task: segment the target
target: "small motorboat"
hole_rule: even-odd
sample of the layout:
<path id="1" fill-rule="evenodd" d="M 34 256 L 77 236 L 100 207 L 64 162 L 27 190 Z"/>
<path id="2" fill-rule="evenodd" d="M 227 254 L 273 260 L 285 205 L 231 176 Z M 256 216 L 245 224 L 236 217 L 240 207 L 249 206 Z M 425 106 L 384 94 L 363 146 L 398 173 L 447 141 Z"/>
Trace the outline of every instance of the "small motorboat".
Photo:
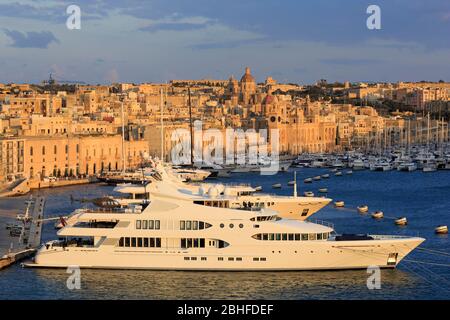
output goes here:
<path id="1" fill-rule="evenodd" d="M 304 181 L 304 183 L 312 183 L 313 182 L 312 178 L 306 178 Z"/>
<path id="2" fill-rule="evenodd" d="M 396 225 L 402 226 L 407 224 L 407 218 L 405 217 L 400 217 L 396 219 L 395 222 Z"/>
<path id="3" fill-rule="evenodd" d="M 259 192 L 262 191 L 263 187 L 262 189 L 262 186 L 257 186 L 256 188 L 255 186 L 255 191 Z"/>
<path id="4" fill-rule="evenodd" d="M 326 188 L 321 188 L 317 191 L 320 193 L 327 193 L 328 191 L 328 189 Z"/>
<path id="5" fill-rule="evenodd" d="M 333 173 L 338 171 L 338 169 L 334 168 L 335 169 L 331 169 L 330 172 L 334 172 Z"/>
<path id="6" fill-rule="evenodd" d="M 315 181 L 317 181 L 321 180 L 321 176 L 317 176 L 313 177 L 314 182 Z"/>
<path id="7" fill-rule="evenodd" d="M 340 200 L 338 201 L 337 201 L 334 203 L 335 207 L 344 207 L 345 205 L 344 201 Z"/>
<path id="8" fill-rule="evenodd" d="M 358 206 L 357 209 L 359 213 L 367 213 L 369 209 L 367 205 L 361 205 L 363 206 Z"/>
<path id="9" fill-rule="evenodd" d="M 438 234 L 448 234 L 448 227 L 445 225 L 440 225 L 435 228 L 435 233 Z"/>
<path id="10" fill-rule="evenodd" d="M 374 211 L 376 212 L 372 213 L 372 218 L 377 219 L 382 219 L 384 217 L 384 213 L 381 211 Z"/>
<path id="11" fill-rule="evenodd" d="M 272 188 L 277 189 L 282 187 L 281 183 L 275 183 L 277 184 L 273 184 L 272 187 Z"/>
<path id="12" fill-rule="evenodd" d="M 335 173 L 335 176 L 342 176 L 342 172 L 339 171 Z"/>
<path id="13" fill-rule="evenodd" d="M 292 186 L 295 185 L 296 181 L 294 180 L 288 182 L 288 186 Z"/>
<path id="14" fill-rule="evenodd" d="M 350 170 L 346 172 L 347 175 L 351 175 L 354 173 L 352 172 L 354 171 Z"/>
<path id="15" fill-rule="evenodd" d="M 323 174 L 321 177 L 324 179 L 327 179 L 331 176 L 328 174 Z"/>
<path id="16" fill-rule="evenodd" d="M 304 196 L 307 197 L 314 197 L 314 193 L 310 191 L 306 191 L 305 193 L 304 191 Z"/>

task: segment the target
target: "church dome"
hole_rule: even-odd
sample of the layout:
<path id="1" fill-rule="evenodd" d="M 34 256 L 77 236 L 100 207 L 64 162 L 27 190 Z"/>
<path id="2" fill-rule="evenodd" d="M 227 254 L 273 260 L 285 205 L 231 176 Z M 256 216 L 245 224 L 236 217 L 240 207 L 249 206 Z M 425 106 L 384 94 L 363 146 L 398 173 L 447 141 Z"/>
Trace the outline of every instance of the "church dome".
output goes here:
<path id="1" fill-rule="evenodd" d="M 255 82 L 255 80 L 253 76 L 252 76 L 250 72 L 250 68 L 246 66 L 245 73 L 242 77 L 240 81 L 243 82 Z"/>

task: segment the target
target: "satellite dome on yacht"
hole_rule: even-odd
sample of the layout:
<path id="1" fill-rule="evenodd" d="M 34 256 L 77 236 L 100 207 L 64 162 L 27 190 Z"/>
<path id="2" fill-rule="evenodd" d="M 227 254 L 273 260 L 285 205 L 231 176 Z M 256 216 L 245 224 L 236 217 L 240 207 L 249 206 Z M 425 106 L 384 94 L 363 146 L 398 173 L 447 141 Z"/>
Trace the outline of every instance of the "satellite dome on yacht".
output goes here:
<path id="1" fill-rule="evenodd" d="M 218 196 L 220 194 L 218 189 L 215 187 L 211 187 L 208 192 L 209 197 L 214 198 Z"/>

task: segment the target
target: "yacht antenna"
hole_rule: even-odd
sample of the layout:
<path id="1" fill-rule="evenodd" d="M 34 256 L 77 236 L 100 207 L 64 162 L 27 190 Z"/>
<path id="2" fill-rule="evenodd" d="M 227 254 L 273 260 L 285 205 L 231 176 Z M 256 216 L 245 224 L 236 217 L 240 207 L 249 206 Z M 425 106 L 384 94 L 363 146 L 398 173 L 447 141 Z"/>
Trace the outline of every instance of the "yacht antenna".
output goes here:
<path id="1" fill-rule="evenodd" d="M 296 197 L 297 197 L 297 184 L 296 175 L 296 171 L 294 171 L 294 191 L 293 196 Z"/>

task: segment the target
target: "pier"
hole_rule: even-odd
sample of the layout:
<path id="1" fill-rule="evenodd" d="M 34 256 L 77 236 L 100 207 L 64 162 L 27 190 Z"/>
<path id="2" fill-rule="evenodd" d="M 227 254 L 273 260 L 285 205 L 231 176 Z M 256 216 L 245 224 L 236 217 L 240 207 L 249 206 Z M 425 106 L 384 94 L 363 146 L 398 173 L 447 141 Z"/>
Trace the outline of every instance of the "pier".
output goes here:
<path id="1" fill-rule="evenodd" d="M 4 232 L 5 229 L 2 230 L 0 243 L 3 247 L 0 249 L 5 250 L 5 244 L 9 243 L 10 246 L 6 254 L 0 258 L 0 270 L 10 266 L 13 264 L 31 256 L 35 253 L 41 242 L 42 225 L 45 205 L 45 197 L 38 197 L 34 199 L 32 198 L 25 201 L 27 206 L 24 214 L 19 214 L 16 218 L 18 222 L 22 224 L 20 236 L 18 241 L 9 234 Z"/>

